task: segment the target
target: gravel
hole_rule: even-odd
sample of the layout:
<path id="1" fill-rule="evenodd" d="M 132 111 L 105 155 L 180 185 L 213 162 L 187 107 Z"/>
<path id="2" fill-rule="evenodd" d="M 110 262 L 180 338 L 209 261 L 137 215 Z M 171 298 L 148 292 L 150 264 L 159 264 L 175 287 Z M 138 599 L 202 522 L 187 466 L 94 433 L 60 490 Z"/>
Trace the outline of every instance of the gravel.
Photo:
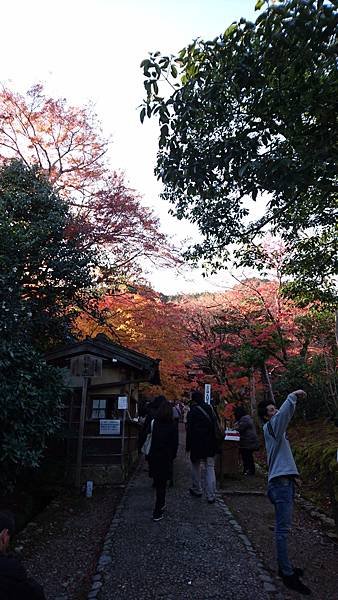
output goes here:
<path id="1" fill-rule="evenodd" d="M 297 496 L 295 506 L 292 530 L 289 539 L 289 551 L 292 562 L 305 570 L 303 581 L 312 590 L 312 596 L 318 600 L 336 600 L 338 596 L 338 544 L 330 538 L 333 522 L 330 518 L 326 520 L 310 514 L 311 505 Z M 274 537 L 274 509 L 264 493 L 266 486 L 266 479 L 259 474 L 253 478 L 243 478 L 239 480 L 227 480 L 222 491 L 222 497 L 237 521 L 242 527 L 252 544 L 257 555 L 262 561 L 285 599 L 299 599 L 300 595 L 284 587 L 277 574 L 276 557 Z M 261 492 L 253 498 L 251 494 L 253 490 Z M 304 505 L 309 504 L 308 509 L 304 510 Z"/>
<path id="2" fill-rule="evenodd" d="M 94 494 L 92 498 L 88 498 L 65 494 L 54 501 L 32 522 L 16 537 L 15 546 L 16 551 L 23 559 L 24 564 L 29 574 L 35 578 L 43 585 L 47 600 L 85 600 L 91 585 L 91 580 L 95 570 L 97 560 L 102 548 L 103 540 L 123 491 L 121 488 L 94 488 Z"/>

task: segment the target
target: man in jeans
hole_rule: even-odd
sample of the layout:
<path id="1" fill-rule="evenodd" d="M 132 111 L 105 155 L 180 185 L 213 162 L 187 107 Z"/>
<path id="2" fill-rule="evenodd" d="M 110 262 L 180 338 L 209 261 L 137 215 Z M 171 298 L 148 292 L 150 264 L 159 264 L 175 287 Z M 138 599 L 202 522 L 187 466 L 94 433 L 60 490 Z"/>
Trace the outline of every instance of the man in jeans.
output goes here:
<path id="1" fill-rule="evenodd" d="M 215 503 L 216 486 L 215 469 L 215 456 L 217 448 L 214 419 L 216 418 L 212 408 L 203 401 L 203 394 L 198 391 L 193 391 L 191 398 L 191 408 L 188 414 L 187 419 L 186 449 L 190 454 L 192 473 L 192 486 L 189 491 L 192 496 L 197 497 L 202 497 L 201 472 L 201 464 L 203 464 L 206 472 L 206 490 L 207 500 L 209 504 Z"/>
<path id="2" fill-rule="evenodd" d="M 302 569 L 294 568 L 290 562 L 288 555 L 287 539 L 288 533 L 291 527 L 294 497 L 295 481 L 299 474 L 295 463 L 290 445 L 286 435 L 286 430 L 295 411 L 297 399 L 306 397 L 304 390 L 298 390 L 289 394 L 279 411 L 271 401 L 260 402 L 258 406 L 258 413 L 261 419 L 265 423 L 263 428 L 269 469 L 268 476 L 268 496 L 275 509 L 275 527 L 277 554 L 279 573 L 285 585 L 305 595 L 310 595 L 310 591 L 299 578 L 303 575 Z"/>

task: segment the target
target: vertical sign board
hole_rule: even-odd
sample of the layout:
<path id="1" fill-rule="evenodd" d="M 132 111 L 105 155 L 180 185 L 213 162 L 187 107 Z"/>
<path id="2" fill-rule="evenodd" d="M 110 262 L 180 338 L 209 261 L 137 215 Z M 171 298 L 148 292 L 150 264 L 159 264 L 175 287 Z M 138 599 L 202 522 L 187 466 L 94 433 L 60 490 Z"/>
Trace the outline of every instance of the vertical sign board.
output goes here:
<path id="1" fill-rule="evenodd" d="M 204 397 L 205 402 L 210 405 L 211 403 L 211 384 L 205 384 L 205 388 Z"/>
<path id="2" fill-rule="evenodd" d="M 122 423 L 123 423 L 122 435 L 121 454 L 121 458 L 123 474 L 125 475 L 125 428 L 126 416 L 126 412 L 128 409 L 128 396 L 118 396 L 118 408 L 119 410 L 123 410 L 123 419 Z"/>
<path id="3" fill-rule="evenodd" d="M 128 410 L 128 396 L 118 396 L 118 409 L 121 410 Z"/>

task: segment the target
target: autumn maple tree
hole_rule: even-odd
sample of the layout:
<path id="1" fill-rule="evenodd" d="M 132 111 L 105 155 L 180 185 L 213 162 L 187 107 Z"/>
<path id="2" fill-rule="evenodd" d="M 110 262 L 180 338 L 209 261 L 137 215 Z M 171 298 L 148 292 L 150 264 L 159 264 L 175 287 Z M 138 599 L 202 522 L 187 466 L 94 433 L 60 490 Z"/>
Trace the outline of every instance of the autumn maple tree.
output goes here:
<path id="1" fill-rule="evenodd" d="M 190 386 L 186 369 L 186 365 L 192 357 L 192 352 L 186 332 L 185 316 L 181 306 L 148 287 L 147 286 L 121 287 L 113 293 L 104 293 L 98 304 L 98 310 L 102 321 L 93 318 L 91 313 L 82 312 L 77 321 L 79 335 L 93 337 L 102 332 L 114 341 L 153 357 L 161 360 L 160 369 L 161 375 L 161 393 L 165 393 L 169 399 L 178 399 Z M 153 395 L 160 390 L 153 388 L 146 391 Z"/>
<path id="2" fill-rule="evenodd" d="M 95 249 L 103 280 L 116 280 L 140 275 L 144 261 L 174 265 L 179 258 L 165 235 L 160 230 L 159 220 L 150 209 L 143 206 L 138 195 L 126 185 L 123 175 L 111 169 L 107 159 L 109 141 L 103 137 L 97 117 L 92 107 L 73 107 L 68 105 L 64 99 L 54 99 L 46 96 L 41 85 L 35 85 L 25 96 L 4 87 L 0 94 L 0 158 L 2 162 L 12 158 L 18 158 L 28 166 L 37 165 L 53 185 L 54 190 L 68 202 L 77 218 L 76 223 L 68 232 L 69 237 L 86 234 L 87 246 Z"/>

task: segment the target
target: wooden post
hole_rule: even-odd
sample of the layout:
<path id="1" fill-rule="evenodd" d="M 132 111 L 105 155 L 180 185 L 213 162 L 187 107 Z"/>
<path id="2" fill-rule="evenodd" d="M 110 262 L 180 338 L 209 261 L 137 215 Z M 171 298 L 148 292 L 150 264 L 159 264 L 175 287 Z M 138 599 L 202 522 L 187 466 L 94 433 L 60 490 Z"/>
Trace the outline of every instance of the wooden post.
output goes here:
<path id="1" fill-rule="evenodd" d="M 125 458 L 124 454 L 125 448 L 125 425 L 126 411 L 124 408 L 123 413 L 123 422 L 122 420 L 123 425 L 121 447 L 121 464 L 123 476 L 124 480 L 126 478 L 125 467 Z"/>
<path id="2" fill-rule="evenodd" d="M 82 459 L 83 445 L 84 427 L 86 410 L 87 398 L 88 383 L 89 377 L 85 376 L 83 378 L 82 396 L 81 401 L 80 421 L 79 426 L 78 444 L 77 451 L 76 471 L 75 478 L 75 484 L 76 488 L 80 489 L 81 481 L 81 473 Z"/>

